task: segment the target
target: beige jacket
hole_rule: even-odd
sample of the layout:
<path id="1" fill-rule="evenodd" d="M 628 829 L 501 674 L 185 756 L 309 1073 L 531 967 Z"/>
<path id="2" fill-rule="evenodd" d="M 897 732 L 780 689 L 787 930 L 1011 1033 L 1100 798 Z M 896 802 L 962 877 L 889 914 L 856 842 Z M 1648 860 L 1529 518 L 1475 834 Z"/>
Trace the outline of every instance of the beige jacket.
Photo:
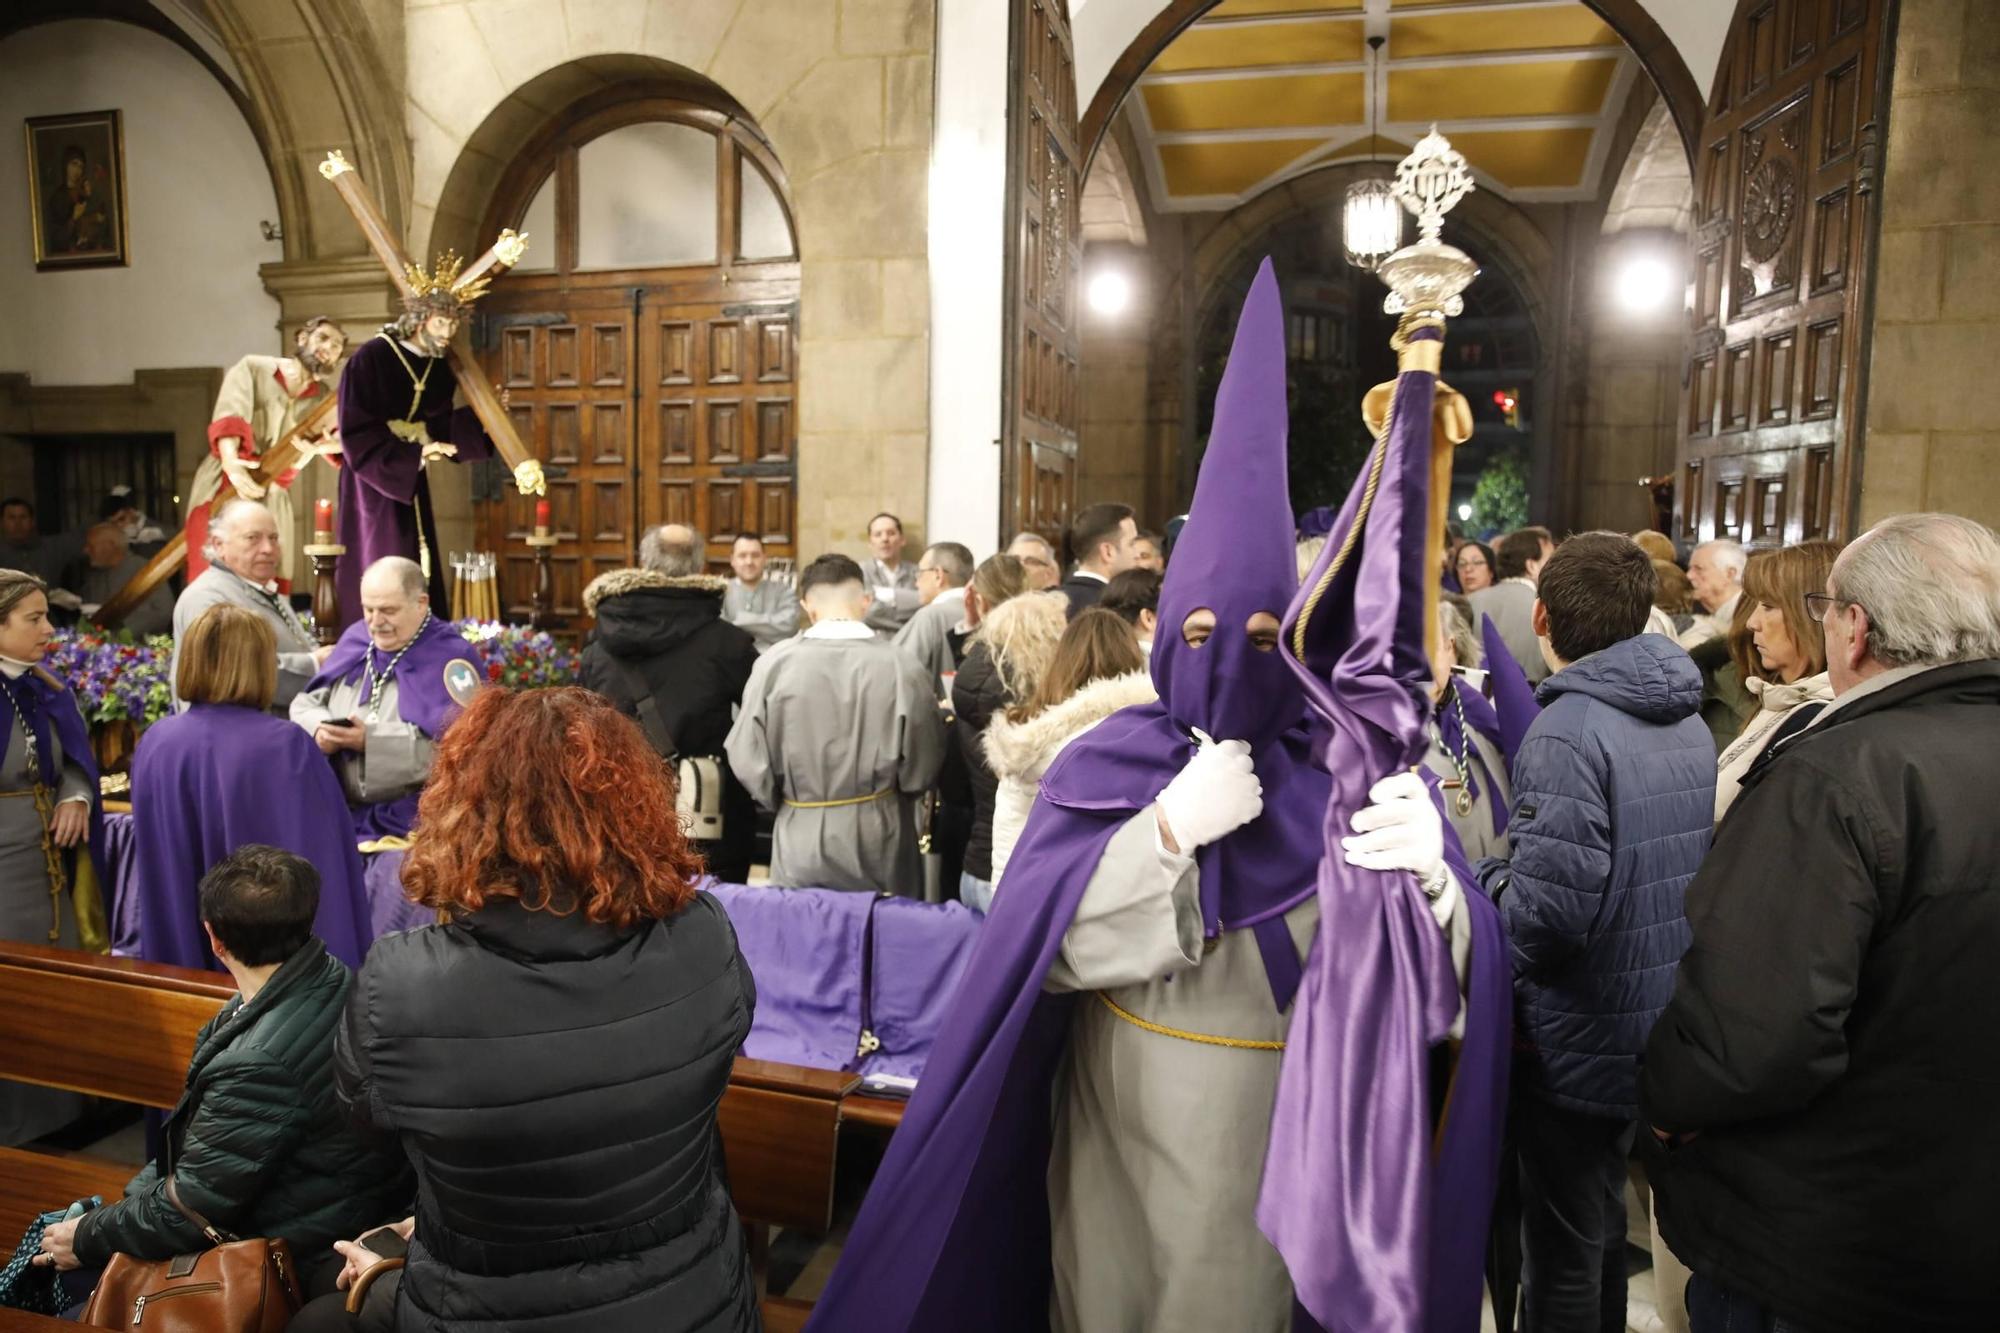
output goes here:
<path id="1" fill-rule="evenodd" d="M 1093 681 L 1068 699 L 1021 723 L 1011 723 L 1004 714 L 996 717 L 981 738 L 985 756 L 998 781 L 992 831 L 992 879 L 997 889 L 1015 845 L 1032 809 L 1043 774 L 1069 742 L 1122 708 L 1151 702 L 1158 697 L 1148 672 L 1143 671 Z"/>

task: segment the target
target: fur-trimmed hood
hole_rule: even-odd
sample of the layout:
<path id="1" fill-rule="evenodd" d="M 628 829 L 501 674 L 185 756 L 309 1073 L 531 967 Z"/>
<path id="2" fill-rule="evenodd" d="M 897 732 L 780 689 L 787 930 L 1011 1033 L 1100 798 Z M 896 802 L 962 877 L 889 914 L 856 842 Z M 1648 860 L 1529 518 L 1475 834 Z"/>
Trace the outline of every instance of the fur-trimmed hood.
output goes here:
<path id="1" fill-rule="evenodd" d="M 599 606 L 605 599 L 624 595 L 645 589 L 666 589 L 673 588 L 710 593 L 720 599 L 727 586 L 726 579 L 711 575 L 670 576 L 641 568 L 628 568 L 611 571 L 598 576 L 585 588 L 582 601 L 586 614 L 595 617 Z"/>
<path id="2" fill-rule="evenodd" d="M 1004 714 L 995 717 L 981 739 L 989 767 L 998 778 L 1036 783 L 1067 741 L 1122 709 L 1151 702 L 1158 696 L 1148 670 L 1142 670 L 1094 681 L 1063 702 L 1021 723 L 1011 723 Z"/>

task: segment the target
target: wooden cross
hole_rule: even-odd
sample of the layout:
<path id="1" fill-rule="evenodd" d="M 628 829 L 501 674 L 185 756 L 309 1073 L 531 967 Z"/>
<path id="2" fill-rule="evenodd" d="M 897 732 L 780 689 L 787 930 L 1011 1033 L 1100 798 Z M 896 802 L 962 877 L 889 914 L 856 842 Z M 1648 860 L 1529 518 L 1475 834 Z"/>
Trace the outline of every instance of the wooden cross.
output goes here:
<path id="1" fill-rule="evenodd" d="M 368 189 L 338 149 L 319 166 L 320 173 L 332 183 L 350 209 L 369 244 L 404 298 L 414 295 L 407 258 Z M 500 456 L 516 473 L 523 463 L 535 461 L 471 353 L 467 333 L 462 329 L 447 352 L 448 362 L 461 391 L 493 441 Z M 97 612 L 97 623 L 112 629 L 158 587 L 184 567 L 187 557 L 184 528 Z M 333 427 L 336 397 L 330 394 L 259 461 L 264 476 L 275 477 L 305 461 L 304 443 Z M 455 285 L 459 289 L 491 273 L 503 272 L 517 263 L 526 250 L 527 237 L 504 229 L 492 248 L 460 275 Z M 538 469 L 522 484 L 523 493 L 542 494 L 546 488 Z M 211 506 L 211 513 L 236 493 L 226 476 Z"/>

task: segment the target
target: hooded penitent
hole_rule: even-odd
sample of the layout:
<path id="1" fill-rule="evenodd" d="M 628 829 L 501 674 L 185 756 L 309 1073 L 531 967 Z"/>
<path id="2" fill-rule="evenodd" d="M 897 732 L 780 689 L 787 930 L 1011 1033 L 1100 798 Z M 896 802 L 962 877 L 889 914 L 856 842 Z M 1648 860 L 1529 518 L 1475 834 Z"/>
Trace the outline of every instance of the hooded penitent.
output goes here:
<path id="1" fill-rule="evenodd" d="M 1214 426 L 1191 511 L 1163 587 L 1151 670 L 1161 699 L 1116 713 L 1068 746 L 1050 768 L 948 1018 L 811 1326 L 815 1330 L 1029 1330 L 1047 1325 L 1051 1276 L 1049 1207 L 1046 1188 L 1053 1075 L 1067 1034 L 1072 997 L 1043 994 L 1042 982 L 1110 837 L 1133 815 L 1147 808 L 1196 751 L 1194 734 L 1249 741 L 1267 801 L 1262 816 L 1197 853 L 1207 929 L 1255 928 L 1279 1007 L 1289 1002 L 1300 968 L 1282 915 L 1313 892 L 1329 778 L 1311 763 L 1302 689 L 1277 652 L 1256 650 L 1245 628 L 1257 611 L 1280 615 L 1298 585 L 1286 491 L 1283 309 L 1268 261 L 1250 289 L 1217 402 Z M 1203 606 L 1216 614 L 1216 631 L 1201 648 L 1185 643 L 1181 624 Z"/>

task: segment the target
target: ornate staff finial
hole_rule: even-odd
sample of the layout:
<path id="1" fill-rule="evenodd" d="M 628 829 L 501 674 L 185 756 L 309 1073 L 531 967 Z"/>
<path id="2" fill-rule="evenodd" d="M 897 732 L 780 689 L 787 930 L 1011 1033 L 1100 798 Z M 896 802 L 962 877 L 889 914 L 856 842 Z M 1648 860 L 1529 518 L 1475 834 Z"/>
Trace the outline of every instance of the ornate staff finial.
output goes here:
<path id="1" fill-rule="evenodd" d="M 325 179 L 332 181 L 341 175 L 355 170 L 340 150 L 330 150 L 326 158 L 318 167 L 319 172 Z"/>
<path id="2" fill-rule="evenodd" d="M 1462 251 L 1440 240 L 1444 216 L 1475 188 L 1465 159 L 1434 126 L 1397 167 L 1394 192 L 1400 203 L 1418 219 L 1421 239 L 1382 260 L 1377 272 L 1391 290 L 1383 305 L 1386 313 L 1439 319 L 1458 316 L 1463 310 L 1462 293 L 1479 273 L 1479 266 Z"/>

